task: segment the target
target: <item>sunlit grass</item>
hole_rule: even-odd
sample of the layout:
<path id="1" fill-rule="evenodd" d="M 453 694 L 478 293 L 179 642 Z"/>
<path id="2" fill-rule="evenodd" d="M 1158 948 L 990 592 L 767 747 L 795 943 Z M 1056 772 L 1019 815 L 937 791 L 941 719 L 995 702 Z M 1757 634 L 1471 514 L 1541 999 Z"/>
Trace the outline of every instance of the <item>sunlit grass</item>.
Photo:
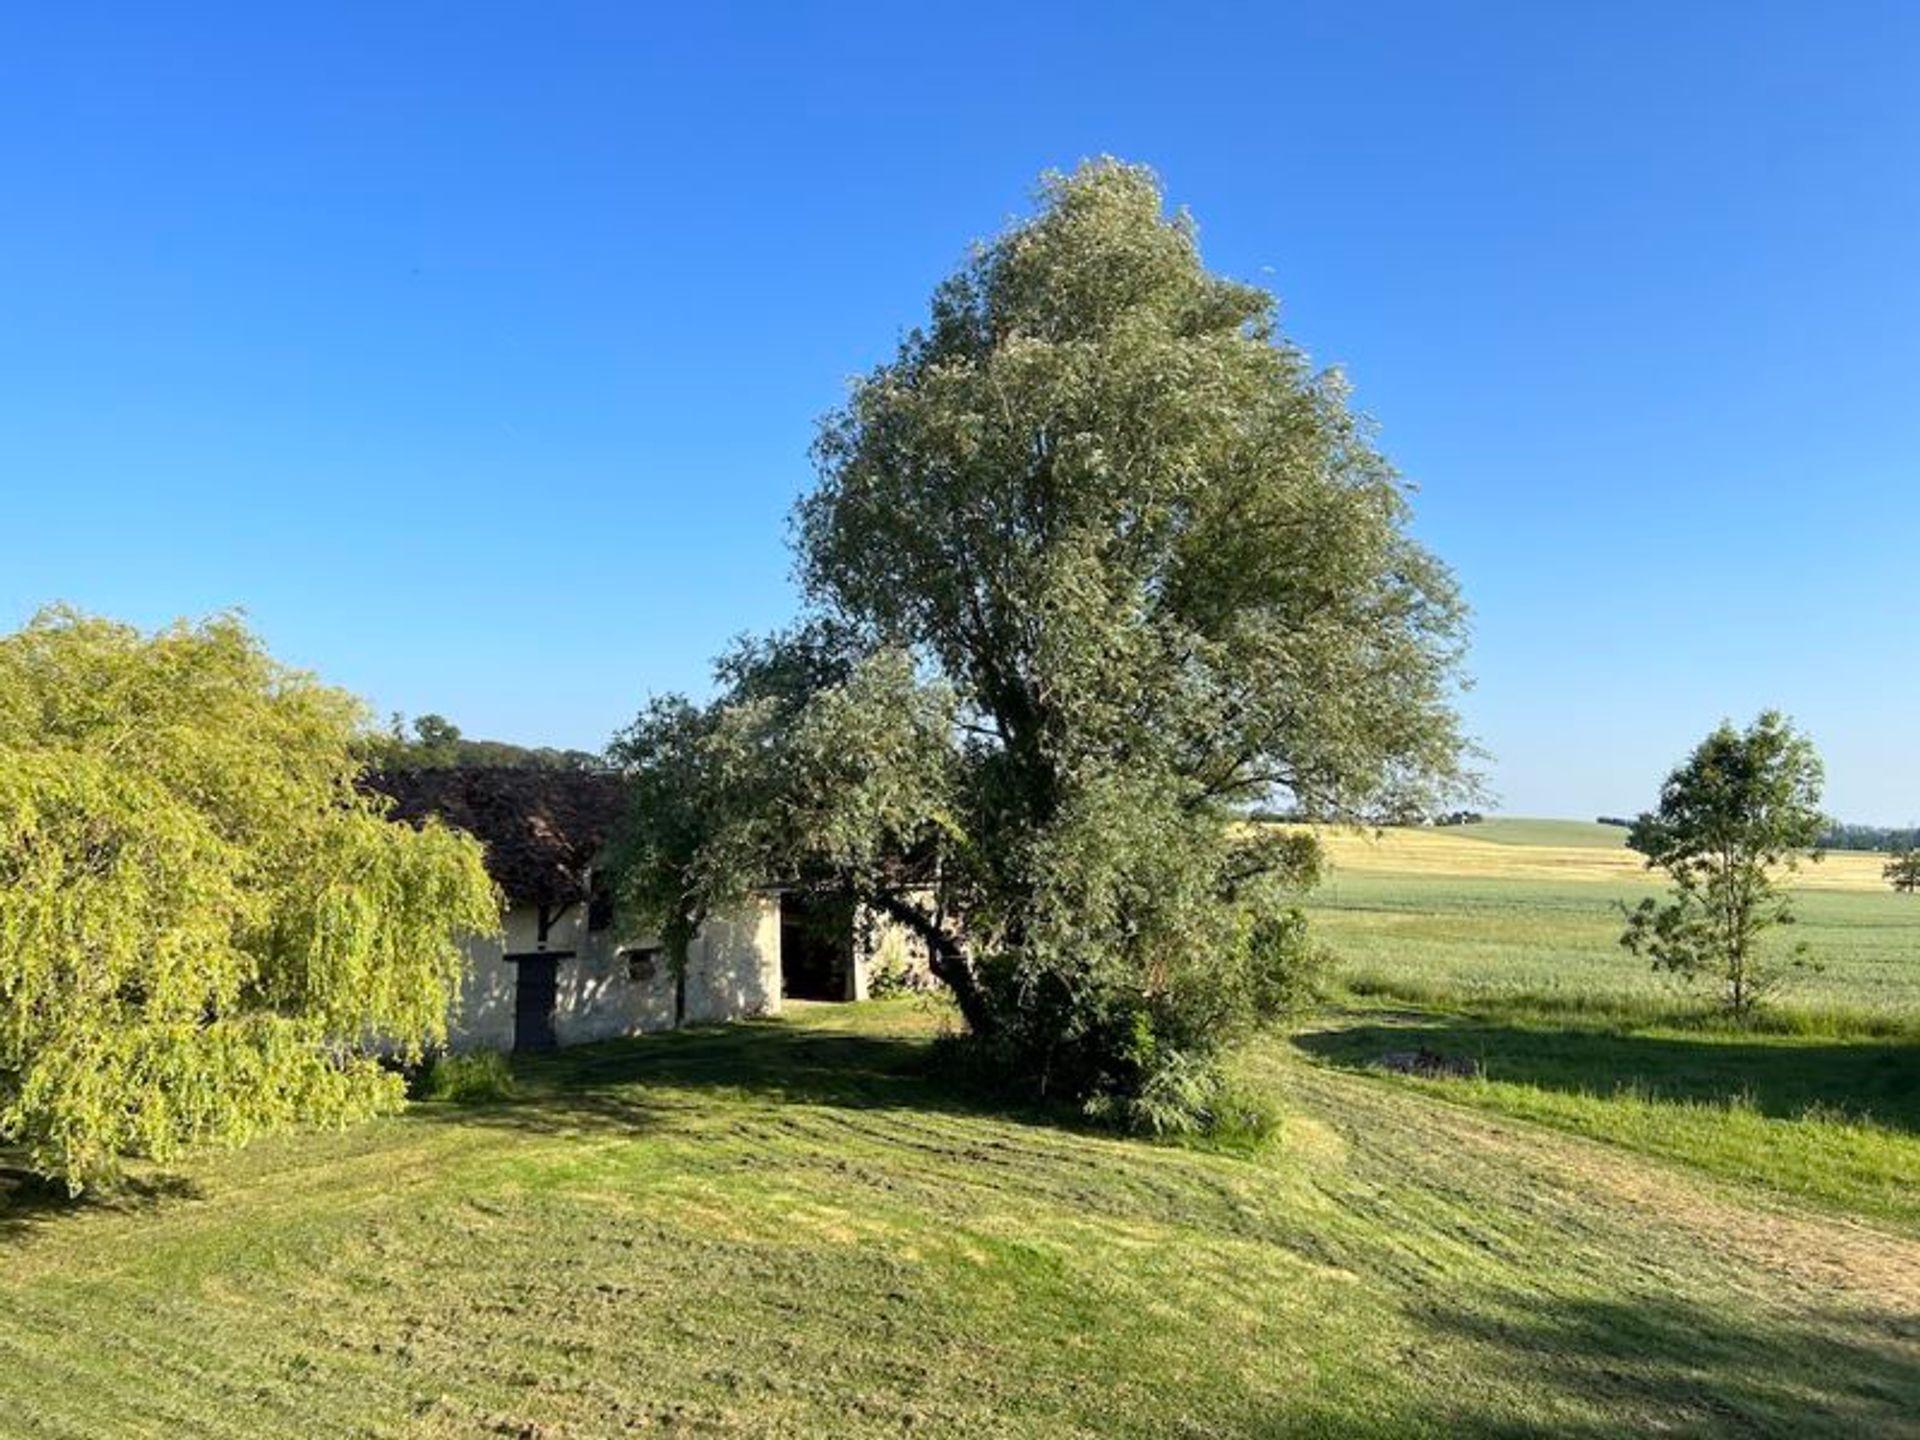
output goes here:
<path id="1" fill-rule="evenodd" d="M 1320 937 L 1339 956 L 1338 1007 L 1301 1044 L 1323 1061 L 1370 1070 L 1381 1054 L 1421 1046 L 1478 1064 L 1482 1078 L 1466 1082 L 1392 1078 L 1388 1083 L 1432 1090 L 1451 1101 L 1606 1141 L 1781 1198 L 1911 1227 L 1920 1224 L 1920 899 L 1892 893 L 1878 878 L 1879 857 L 1834 856 L 1823 878 L 1873 882 L 1800 889 L 1797 925 L 1776 943 L 1806 942 L 1819 968 L 1789 971 L 1779 993 L 1750 1018 L 1728 1016 L 1709 985 L 1688 986 L 1653 970 L 1618 945 L 1625 906 L 1653 891 L 1654 880 L 1617 869 L 1619 858 L 1596 843 L 1572 845 L 1574 822 L 1498 822 L 1508 826 L 1500 843 L 1473 839 L 1473 830 L 1392 832 L 1379 842 L 1349 833 L 1329 837 L 1336 867 L 1309 906 Z"/>
<path id="2" fill-rule="evenodd" d="M 1319 1059 L 1424 1089 L 1454 1102 L 1548 1125 L 1689 1165 L 1727 1181 L 1827 1208 L 1920 1228 L 1920 1037 L 1910 1030 L 1873 1035 L 1839 1025 L 1826 1029 L 1736 1024 L 1709 1013 L 1664 1014 L 1635 1006 L 1555 1005 L 1549 997 L 1514 997 L 1488 1005 L 1463 1004 L 1456 995 L 1452 1008 L 1412 1011 L 1378 1002 L 1333 1009 L 1298 1041 Z M 1420 1049 L 1472 1063 L 1478 1075 L 1465 1081 L 1386 1077 L 1377 1068 L 1381 1056 Z"/>
<path id="3" fill-rule="evenodd" d="M 1271 1041 L 1240 1058 L 1246 1076 L 1284 1106 L 1279 1139 L 1240 1153 L 1146 1144 L 983 1106 L 926 1066 L 939 1013 L 891 1003 L 807 1009 L 786 1021 L 617 1042 L 517 1066 L 513 1094 L 488 1105 L 424 1105 L 405 1118 L 208 1157 L 146 1192 L 93 1208 L 18 1193 L 0 1207 L 0 1434 L 30 1436 L 476 1436 L 1063 1437 L 1893 1434 L 1920 1408 L 1920 1246 L 1725 1200 L 1653 1161 L 1453 1103 L 1457 1092 L 1377 1082 Z"/>

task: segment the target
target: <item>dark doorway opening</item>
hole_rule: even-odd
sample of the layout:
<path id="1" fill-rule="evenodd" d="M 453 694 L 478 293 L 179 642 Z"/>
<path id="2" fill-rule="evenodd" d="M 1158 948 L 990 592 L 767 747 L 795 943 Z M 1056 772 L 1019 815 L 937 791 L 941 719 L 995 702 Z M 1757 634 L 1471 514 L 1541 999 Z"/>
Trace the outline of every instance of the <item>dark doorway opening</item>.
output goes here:
<path id="1" fill-rule="evenodd" d="M 518 1051 L 554 1049 L 557 1043 L 554 1025 L 554 1012 L 557 996 L 557 966 L 560 954 L 530 953 L 510 957 L 516 964 L 514 1049 Z"/>
<path id="2" fill-rule="evenodd" d="M 844 1000 L 850 997 L 849 978 L 851 966 L 851 908 L 843 899 L 785 893 L 781 898 L 781 941 L 782 993 L 786 998 L 817 1000 Z"/>

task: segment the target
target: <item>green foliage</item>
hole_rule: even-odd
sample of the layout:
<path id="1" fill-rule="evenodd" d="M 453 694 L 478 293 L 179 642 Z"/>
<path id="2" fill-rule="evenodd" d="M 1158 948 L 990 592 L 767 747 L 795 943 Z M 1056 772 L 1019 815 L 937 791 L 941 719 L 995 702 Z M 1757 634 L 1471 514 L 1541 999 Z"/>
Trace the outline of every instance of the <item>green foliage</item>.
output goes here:
<path id="1" fill-rule="evenodd" d="M 723 863 L 717 849 L 732 828 L 734 798 L 745 792 L 739 778 L 728 772 L 732 756 L 719 732 L 719 712 L 702 710 L 678 696 L 655 700 L 613 743 L 608 754 L 632 787 L 631 801 L 608 848 L 607 867 L 616 878 L 620 911 L 641 927 L 658 931 L 676 977 L 684 977 L 689 947 L 710 909 L 746 883 L 736 881 L 745 871 Z"/>
<path id="2" fill-rule="evenodd" d="M 995 1067 L 1040 1094 L 1105 1107 L 1185 1094 L 1218 1053 L 1285 1008 L 1307 954 L 1287 904 L 1318 872 L 1313 838 L 1243 823 L 1248 808 L 1273 803 L 1312 817 L 1428 813 L 1465 786 L 1451 697 L 1464 622 L 1451 576 L 1407 536 L 1404 491 L 1346 402 L 1345 386 L 1278 336 L 1271 295 L 1207 272 L 1189 220 L 1168 217 L 1148 172 L 1105 160 L 1043 182 L 1039 213 L 987 245 L 934 295 L 931 318 L 822 425 L 817 488 L 799 505 L 796 538 L 813 617 L 790 634 L 740 648 L 720 665 L 721 696 L 705 711 L 666 701 L 641 717 L 622 754 L 643 796 L 686 784 L 712 797 L 692 824 L 629 846 L 626 885 L 665 915 L 770 880 L 853 896 L 915 932 Z"/>
<path id="3" fill-rule="evenodd" d="M 700 926 L 715 909 L 771 884 L 818 889 L 850 905 L 855 892 L 882 889 L 920 833 L 941 814 L 951 707 L 941 689 L 919 683 L 909 659 L 897 649 L 850 656 L 833 628 L 815 625 L 763 642 L 744 642 L 718 663 L 723 698 L 704 709 L 675 696 L 656 700 L 614 741 L 608 756 L 630 783 L 632 800 L 608 853 L 624 913 L 659 932 L 677 965 Z"/>
<path id="4" fill-rule="evenodd" d="M 1910 894 L 1920 890 L 1920 850 L 1906 849 L 1896 853 L 1883 867 L 1883 875 L 1896 891 Z"/>
<path id="5" fill-rule="evenodd" d="M 451 1053 L 442 1051 L 429 1056 L 416 1070 L 409 1085 L 409 1098 L 426 1101 L 441 1101 L 457 1104 L 486 1104 L 512 1098 L 517 1091 L 514 1076 L 508 1057 L 494 1051 Z"/>
<path id="6" fill-rule="evenodd" d="M 1259 916 L 1248 926 L 1240 949 L 1251 1009 L 1262 1022 L 1301 1016 L 1324 996 L 1335 964 L 1331 951 L 1313 942 L 1306 913 L 1298 908 L 1289 908 L 1279 913 Z"/>
<path id="7" fill-rule="evenodd" d="M 1737 1015 L 1747 1012 L 1781 984 L 1786 970 L 1765 957 L 1758 944 L 1770 928 L 1793 923 L 1792 904 L 1775 877 L 1795 871 L 1801 854 L 1814 848 L 1825 822 L 1818 809 L 1823 771 L 1812 745 L 1777 712 L 1768 711 L 1743 733 L 1723 722 L 1664 783 L 1659 810 L 1640 815 L 1629 832 L 1628 845 L 1671 878 L 1671 897 L 1663 903 L 1650 898 L 1631 911 L 1621 944 L 1660 968 L 1689 979 L 1706 975 L 1721 985 L 1724 1004 Z M 1795 946 L 1789 964 L 1810 964 L 1805 946 Z"/>
<path id="8" fill-rule="evenodd" d="M 237 620 L 225 617 L 145 635 L 129 627 L 52 609 L 0 642 L 0 1138 L 23 1144 L 35 1168 L 79 1186 L 110 1175 L 127 1151 L 163 1157 L 194 1141 L 238 1142 L 264 1130 L 371 1114 L 399 1103 L 399 1082 L 357 1047 L 376 1034 L 408 1054 L 441 1039 L 461 968 L 458 933 L 494 929 L 499 909 L 475 843 L 436 824 L 417 830 L 387 822 L 383 804 L 357 790 L 360 707 L 349 697 L 275 663 Z"/>
<path id="9" fill-rule="evenodd" d="M 1271 1137 L 1281 1126 L 1281 1111 L 1270 1095 L 1233 1083 L 1213 1055 L 1189 1050 L 1171 1050 L 1154 1063 L 1141 1065 L 1139 1083 L 1122 1090 L 1107 1090 L 1094 1094 L 1086 1104 L 1087 1114 L 1129 1131 L 1164 1139 L 1203 1137 L 1213 1142 L 1250 1149 Z"/>
<path id="10" fill-rule="evenodd" d="M 913 975 L 896 959 L 890 960 L 884 956 L 878 956 L 869 962 L 867 978 L 868 999 L 882 1000 L 915 993 L 918 988 Z"/>

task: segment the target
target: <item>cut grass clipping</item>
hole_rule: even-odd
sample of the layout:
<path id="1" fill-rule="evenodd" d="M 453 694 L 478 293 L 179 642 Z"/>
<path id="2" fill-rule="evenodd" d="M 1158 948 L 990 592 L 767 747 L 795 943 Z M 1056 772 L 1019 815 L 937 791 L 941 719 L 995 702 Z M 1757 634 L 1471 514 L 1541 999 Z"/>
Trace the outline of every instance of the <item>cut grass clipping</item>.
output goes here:
<path id="1" fill-rule="evenodd" d="M 0 1211 L 0 1399 L 6 1433 L 50 1437 L 305 1434 L 417 1437 L 650 1433 L 806 1437 L 1506 1436 L 1532 1433 L 1847 1436 L 1909 1433 L 1920 1404 L 1920 1244 L 1908 1236 L 1790 1211 L 1672 1164 L 1451 1102 L 1454 1093 L 1311 1062 L 1280 1039 L 1244 1056 L 1243 1075 L 1286 1112 L 1277 1141 L 1242 1153 L 1135 1142 L 993 1109 L 944 1086 L 924 1062 L 939 1013 L 896 1002 L 799 1008 L 788 1020 L 590 1047 L 516 1067 L 517 1097 L 477 1108 L 429 1104 L 403 1118 L 212 1157 L 109 1206 L 46 1208 L 23 1196 Z"/>

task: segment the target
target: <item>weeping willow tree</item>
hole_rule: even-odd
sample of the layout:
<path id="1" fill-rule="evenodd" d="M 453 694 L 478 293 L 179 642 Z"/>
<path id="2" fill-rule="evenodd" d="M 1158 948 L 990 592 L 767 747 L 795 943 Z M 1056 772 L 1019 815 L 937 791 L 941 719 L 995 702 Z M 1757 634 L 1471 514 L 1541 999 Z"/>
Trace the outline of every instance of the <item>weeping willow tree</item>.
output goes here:
<path id="1" fill-rule="evenodd" d="M 401 1081 L 372 1052 L 372 1039 L 406 1056 L 442 1040 L 461 968 L 460 936 L 497 929 L 499 908 L 476 841 L 439 825 L 396 825 L 356 783 L 365 717 L 356 699 L 275 662 L 239 620 L 227 616 L 153 633 L 56 608 L 0 640 L 0 1141 L 22 1148 L 34 1169 L 78 1188 L 113 1176 L 127 1153 L 163 1159 L 191 1143 L 239 1143 L 265 1130 L 367 1117 L 402 1103 Z"/>

